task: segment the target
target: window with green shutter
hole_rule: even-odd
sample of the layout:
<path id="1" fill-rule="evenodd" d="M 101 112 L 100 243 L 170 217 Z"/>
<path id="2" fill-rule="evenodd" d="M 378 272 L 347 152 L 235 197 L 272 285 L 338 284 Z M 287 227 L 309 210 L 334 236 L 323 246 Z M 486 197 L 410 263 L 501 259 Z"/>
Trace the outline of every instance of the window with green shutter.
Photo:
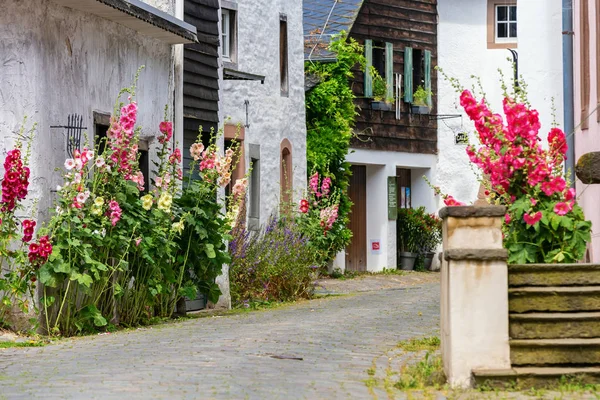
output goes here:
<path id="1" fill-rule="evenodd" d="M 432 86 L 431 81 L 431 51 L 425 49 L 424 54 L 424 89 L 428 92 L 427 103 L 428 107 L 432 107 L 432 94 L 431 90 Z"/>
<path id="2" fill-rule="evenodd" d="M 385 64 L 386 92 L 386 100 L 394 99 L 394 69 L 393 48 L 393 44 L 389 42 L 385 42 L 385 55 L 386 59 Z"/>
<path id="3" fill-rule="evenodd" d="M 373 64 L 372 53 L 373 47 L 372 40 L 367 39 L 364 46 L 365 50 L 366 65 L 364 81 L 364 97 L 372 97 L 373 93 L 372 82 L 371 69 Z"/>
<path id="4" fill-rule="evenodd" d="M 408 103 L 412 103 L 413 99 L 413 52 L 411 47 L 405 47 L 404 54 L 404 78 L 403 76 L 404 83 L 404 101 Z"/>

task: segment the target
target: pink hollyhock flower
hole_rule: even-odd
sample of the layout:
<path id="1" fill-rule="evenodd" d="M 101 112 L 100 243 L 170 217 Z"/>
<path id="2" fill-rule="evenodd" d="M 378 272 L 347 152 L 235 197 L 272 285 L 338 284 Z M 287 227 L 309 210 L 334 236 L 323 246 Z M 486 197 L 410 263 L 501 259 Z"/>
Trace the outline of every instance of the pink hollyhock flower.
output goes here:
<path id="1" fill-rule="evenodd" d="M 508 224 L 511 222 L 511 217 L 508 213 L 506 214 L 505 215 L 505 223 Z"/>
<path id="2" fill-rule="evenodd" d="M 307 213 L 309 208 L 309 203 L 306 199 L 302 199 L 300 202 L 300 211 L 303 213 Z"/>
<path id="3" fill-rule="evenodd" d="M 564 202 L 559 202 L 555 205 L 554 210 L 554 212 L 558 215 L 563 216 L 565 215 L 572 210 L 572 204 Z"/>
<path id="4" fill-rule="evenodd" d="M 565 200 L 568 201 L 572 200 L 575 198 L 576 194 L 576 190 L 573 188 L 569 188 L 565 194 Z"/>
<path id="5" fill-rule="evenodd" d="M 181 153 L 179 148 L 176 148 L 173 152 L 169 157 L 169 162 L 170 164 L 174 164 L 177 162 L 181 162 L 181 157 L 182 159 Z"/>
<path id="6" fill-rule="evenodd" d="M 536 199 L 532 198 L 530 198 L 530 199 L 532 206 L 535 206 L 536 205 L 538 201 Z"/>
<path id="7" fill-rule="evenodd" d="M 202 152 L 204 151 L 204 145 L 201 143 L 194 143 L 190 148 L 190 153 L 194 160 L 196 161 L 200 160 L 202 156 Z"/>
<path id="8" fill-rule="evenodd" d="M 64 165 L 66 170 L 72 170 L 75 166 L 75 161 L 73 159 L 69 158 L 70 159 L 65 160 L 65 164 Z"/>
<path id="9" fill-rule="evenodd" d="M 329 177 L 324 178 L 322 183 L 321 190 L 323 196 L 327 196 L 328 195 L 330 190 L 331 180 Z"/>
<path id="10" fill-rule="evenodd" d="M 159 137 L 158 140 L 161 144 L 163 144 L 171 140 L 173 133 L 173 131 L 172 122 L 168 121 L 164 121 L 159 124 L 159 129 L 163 136 Z"/>
<path id="11" fill-rule="evenodd" d="M 319 191 L 319 177 L 318 173 L 315 172 L 311 177 L 309 183 L 310 188 L 312 192 L 312 193 L 316 194 L 318 198 L 320 196 L 320 192 L 318 195 L 317 194 Z"/>
<path id="12" fill-rule="evenodd" d="M 141 244 L 142 238 L 140 237 L 136 239 L 135 242 L 136 246 L 139 246 L 140 242 Z"/>
<path id="13" fill-rule="evenodd" d="M 552 152 L 556 152 L 562 155 L 566 155 L 567 149 L 566 137 L 564 133 L 561 129 L 557 128 L 552 128 L 548 135 L 548 141 L 550 148 Z"/>
<path id="14" fill-rule="evenodd" d="M 450 195 L 449 195 L 444 198 L 444 204 L 447 206 L 463 206 L 466 204 L 455 199 Z"/>
<path id="15" fill-rule="evenodd" d="M 540 211 L 537 212 L 531 215 L 526 213 L 523 216 L 524 221 L 529 225 L 535 225 L 542 217 L 542 212 Z"/>

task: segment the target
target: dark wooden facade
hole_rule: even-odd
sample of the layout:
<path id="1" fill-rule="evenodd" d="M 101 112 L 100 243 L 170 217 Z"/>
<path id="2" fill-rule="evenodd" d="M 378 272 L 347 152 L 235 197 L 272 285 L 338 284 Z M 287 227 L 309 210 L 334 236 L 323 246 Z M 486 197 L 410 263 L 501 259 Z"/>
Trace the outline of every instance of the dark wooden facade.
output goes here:
<path id="1" fill-rule="evenodd" d="M 183 86 L 184 126 L 184 169 L 188 166 L 190 161 L 189 148 L 195 141 L 198 135 L 200 126 L 205 134 L 218 127 L 218 103 L 219 99 L 218 50 L 220 37 L 218 23 L 220 9 L 218 0 L 185 0 L 184 7 L 184 20 L 197 28 L 198 43 L 185 45 L 184 50 L 184 82 Z"/>
<path id="2" fill-rule="evenodd" d="M 371 40 L 374 46 L 380 42 L 385 48 L 385 43 L 391 43 L 393 47 L 393 72 L 402 74 L 402 96 L 396 100 L 401 102 L 401 110 L 400 119 L 396 119 L 396 110 L 387 111 L 371 110 L 371 99 L 365 96 L 365 75 L 356 68 L 353 89 L 357 97 L 356 105 L 360 108 L 355 130 L 359 137 L 353 140 L 352 147 L 357 148 L 431 154 L 437 153 L 437 122 L 435 116 L 437 112 L 436 102 L 437 82 L 434 68 L 437 64 L 437 0 L 365 0 L 349 34 L 364 46 L 366 40 Z M 405 51 L 407 47 L 412 49 L 412 55 L 419 55 L 413 59 L 413 68 L 423 68 L 422 56 L 427 50 L 431 56 L 429 62 L 432 97 L 432 107 L 430 115 L 410 114 L 410 104 L 404 101 L 405 85 Z M 414 83 L 411 92 L 415 90 L 418 83 Z M 373 64 L 381 61 L 374 57 Z"/>

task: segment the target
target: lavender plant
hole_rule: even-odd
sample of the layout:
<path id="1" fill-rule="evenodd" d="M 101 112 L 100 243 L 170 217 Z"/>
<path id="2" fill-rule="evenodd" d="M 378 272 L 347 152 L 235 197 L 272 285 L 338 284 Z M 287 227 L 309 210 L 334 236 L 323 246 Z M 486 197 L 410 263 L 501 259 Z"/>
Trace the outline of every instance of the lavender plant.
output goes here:
<path id="1" fill-rule="evenodd" d="M 252 233 L 241 227 L 233 232 L 233 239 L 230 243 L 231 264 L 230 279 L 232 301 L 237 307 L 260 301 L 291 301 L 304 298 L 310 298 L 313 293 L 312 273 L 315 269 L 313 252 L 307 245 L 308 239 L 303 235 L 299 226 L 290 218 L 282 218 L 272 217 L 260 232 Z"/>

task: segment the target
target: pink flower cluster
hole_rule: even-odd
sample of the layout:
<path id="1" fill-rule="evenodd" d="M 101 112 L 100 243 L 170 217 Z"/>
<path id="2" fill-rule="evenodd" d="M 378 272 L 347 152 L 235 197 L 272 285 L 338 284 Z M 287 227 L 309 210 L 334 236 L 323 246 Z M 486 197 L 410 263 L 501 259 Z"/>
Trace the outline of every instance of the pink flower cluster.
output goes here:
<path id="1" fill-rule="evenodd" d="M 300 204 L 300 212 L 305 214 L 308 213 L 309 207 L 309 202 L 305 199 L 301 199 Z"/>
<path id="2" fill-rule="evenodd" d="M 324 230 L 324 235 L 326 235 L 328 230 L 330 230 L 336 221 L 338 217 L 338 206 L 336 203 L 335 205 L 327 207 L 321 210 L 320 215 L 320 223 Z"/>
<path id="3" fill-rule="evenodd" d="M 117 222 L 121 219 L 122 211 L 117 201 L 113 200 L 109 202 L 109 212 L 108 214 L 110 218 L 112 226 L 116 226 Z"/>
<path id="4" fill-rule="evenodd" d="M 172 164 L 181 163 L 182 158 L 180 149 L 178 148 L 177 147 L 169 157 L 169 163 Z"/>
<path id="5" fill-rule="evenodd" d="M 110 159 L 112 163 L 117 169 L 118 172 L 124 175 L 125 179 L 133 181 L 134 177 L 139 188 L 139 176 L 134 169 L 137 164 L 137 157 L 138 147 L 135 143 L 135 136 L 134 129 L 137 118 L 137 104 L 133 101 L 121 108 L 119 119 L 112 117 L 110 129 L 107 134 L 112 152 Z"/>
<path id="6" fill-rule="evenodd" d="M 243 178 L 237 180 L 232 189 L 232 193 L 235 199 L 241 199 L 245 196 L 248 183 L 248 182 L 247 178 Z"/>
<path id="7" fill-rule="evenodd" d="M 31 220 L 26 219 L 22 221 L 23 231 L 24 234 L 22 240 L 25 244 L 26 243 L 32 240 L 34 229 L 36 225 L 36 222 Z"/>
<path id="8" fill-rule="evenodd" d="M 28 257 L 31 264 L 37 265 L 41 265 L 46 262 L 48 258 L 52 252 L 52 246 L 47 235 L 40 238 L 39 243 L 31 243 L 29 246 L 29 252 Z"/>
<path id="9" fill-rule="evenodd" d="M 231 169 L 233 161 L 234 151 L 231 149 L 226 149 L 224 157 L 219 156 L 215 148 L 211 146 L 205 149 L 201 143 L 196 143 L 190 148 L 190 152 L 196 161 L 200 160 L 199 169 L 203 174 L 203 179 L 208 182 L 212 182 L 216 180 L 220 186 L 225 186 L 229 184 L 231 180 Z"/>
<path id="10" fill-rule="evenodd" d="M 316 171 L 311 177 L 309 181 L 309 187 L 311 191 L 311 193 L 315 195 L 318 198 L 322 196 L 322 194 L 319 190 L 319 175 Z"/>
<path id="11" fill-rule="evenodd" d="M 466 205 L 466 204 L 455 199 L 450 195 L 446 195 L 443 200 L 445 205 L 448 206 L 462 206 Z"/>
<path id="12" fill-rule="evenodd" d="M 574 207 L 574 193 L 566 189 L 566 182 L 562 175 L 561 165 L 565 158 L 567 148 L 565 135 L 559 128 L 552 128 L 548 134 L 549 150 L 544 150 L 540 144 L 538 133 L 541 127 L 538 112 L 528 108 L 525 104 L 516 102 L 508 97 L 503 100 L 503 107 L 506 120 L 505 125 L 501 115 L 492 113 L 482 99 L 479 103 L 468 90 L 464 90 L 460 97 L 461 104 L 470 118 L 475 124 L 482 147 L 478 149 L 473 146 L 467 147 L 467 153 L 471 161 L 478 166 L 489 179 L 493 190 L 500 196 L 504 196 L 512 201 L 525 195 L 537 195 L 538 190 L 553 201 L 559 200 L 553 211 L 559 215 L 565 215 Z M 543 217 L 540 211 L 524 215 L 523 220 L 531 226 L 536 223 Z"/>
<path id="13" fill-rule="evenodd" d="M 12 212 L 15 208 L 18 200 L 23 200 L 27 196 L 28 190 L 30 171 L 28 167 L 24 166 L 21 157 L 21 150 L 17 148 L 9 151 L 5 159 L 4 166 L 5 169 L 4 178 L 2 182 L 2 195 L 0 211 L 5 212 Z"/>
<path id="14" fill-rule="evenodd" d="M 195 143 L 191 146 L 190 151 L 190 153 L 194 160 L 197 161 L 201 159 L 202 158 L 202 154 L 204 150 L 204 145 L 201 143 Z"/>
<path id="15" fill-rule="evenodd" d="M 170 141 L 173 135 L 173 127 L 172 122 L 168 121 L 164 121 L 159 124 L 159 129 L 162 134 L 163 135 L 158 138 L 159 143 L 164 144 Z"/>

